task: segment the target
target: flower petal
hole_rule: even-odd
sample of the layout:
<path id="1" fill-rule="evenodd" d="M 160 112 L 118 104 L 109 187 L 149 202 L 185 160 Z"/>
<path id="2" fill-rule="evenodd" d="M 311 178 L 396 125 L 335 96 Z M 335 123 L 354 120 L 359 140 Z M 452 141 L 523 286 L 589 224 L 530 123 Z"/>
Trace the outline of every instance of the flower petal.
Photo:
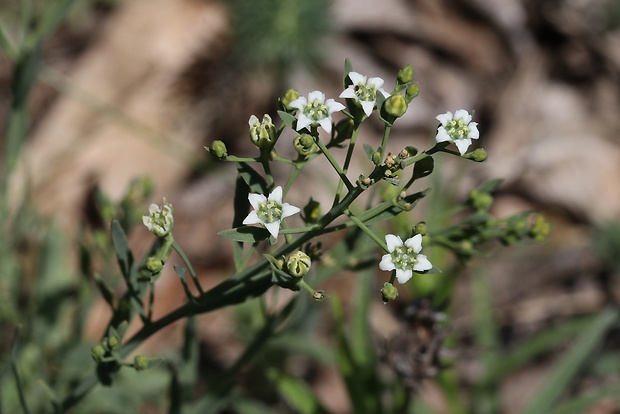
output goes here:
<path id="1" fill-rule="evenodd" d="M 375 105 L 375 102 L 373 101 L 360 101 L 360 103 L 366 115 L 369 116 L 371 115 Z"/>
<path id="2" fill-rule="evenodd" d="M 403 246 L 403 242 L 401 238 L 397 236 L 391 234 L 387 234 L 385 237 L 386 245 L 387 243 L 388 250 L 390 253 L 394 251 L 395 248 L 399 246 Z"/>
<path id="3" fill-rule="evenodd" d="M 417 262 L 414 266 L 414 270 L 419 272 L 420 271 L 425 271 L 429 270 L 433 267 L 431 263 L 428 259 L 426 255 L 418 254 L 417 257 Z"/>
<path id="4" fill-rule="evenodd" d="M 249 126 L 252 127 L 256 125 L 257 124 L 259 124 L 259 120 L 255 115 L 251 115 L 248 122 Z"/>
<path id="5" fill-rule="evenodd" d="M 384 82 L 384 81 L 382 78 L 378 77 L 370 77 L 366 83 L 367 86 L 372 86 L 377 90 L 378 90 L 383 86 Z"/>
<path id="6" fill-rule="evenodd" d="M 341 98 L 349 98 L 354 99 L 356 98 L 355 91 L 355 86 L 350 86 L 342 92 L 339 96 Z"/>
<path id="7" fill-rule="evenodd" d="M 242 224 L 247 225 L 258 224 L 262 224 L 262 222 L 258 217 L 256 211 L 251 211 L 248 215 L 243 221 Z"/>
<path id="8" fill-rule="evenodd" d="M 273 191 L 269 194 L 268 199 L 270 201 L 276 202 L 278 205 L 282 205 L 282 187 L 280 186 L 276 186 Z"/>
<path id="9" fill-rule="evenodd" d="M 276 222 L 268 223 L 262 223 L 265 227 L 274 238 L 277 238 L 278 236 L 280 225 L 280 221 L 274 221 Z"/>
<path id="10" fill-rule="evenodd" d="M 393 263 L 392 258 L 390 254 L 387 254 L 383 255 L 381 260 L 379 264 L 380 269 L 384 271 L 390 271 L 395 269 L 395 267 Z"/>
<path id="11" fill-rule="evenodd" d="M 150 216 L 142 216 L 142 221 L 145 226 L 150 230 L 150 226 L 152 226 L 150 219 Z"/>
<path id="12" fill-rule="evenodd" d="M 301 209 L 288 203 L 283 203 L 282 206 L 282 218 L 286 218 L 298 213 L 302 210 Z"/>
<path id="13" fill-rule="evenodd" d="M 452 140 L 452 139 L 443 126 L 440 126 L 437 131 L 436 137 L 435 138 L 437 142 L 453 141 Z"/>
<path id="14" fill-rule="evenodd" d="M 381 89 L 380 87 L 379 92 L 382 93 L 385 98 L 389 98 L 387 97 L 391 96 L 390 93 L 386 92 L 382 87 Z"/>
<path id="15" fill-rule="evenodd" d="M 453 118 L 453 117 L 452 113 L 448 111 L 446 113 L 436 116 L 436 119 L 443 125 L 441 126 L 446 126 L 448 122 L 450 122 Z"/>
<path id="16" fill-rule="evenodd" d="M 264 195 L 255 193 L 251 193 L 248 195 L 248 199 L 252 207 L 256 210 L 258 210 L 261 204 L 266 203 L 267 199 Z"/>
<path id="17" fill-rule="evenodd" d="M 330 115 L 335 112 L 342 111 L 340 110 L 346 109 L 344 105 L 338 102 L 333 99 L 328 99 L 326 103 L 325 101 L 325 106 L 326 106 Z"/>
<path id="18" fill-rule="evenodd" d="M 454 117 L 453 119 L 458 120 L 462 120 L 465 124 L 469 124 L 472 120 L 472 116 L 465 110 L 464 109 L 460 109 L 455 112 Z"/>
<path id="19" fill-rule="evenodd" d="M 314 91 L 309 93 L 307 102 L 313 103 L 316 99 L 317 100 L 321 103 L 325 103 L 325 95 L 323 92 L 319 91 Z"/>
<path id="20" fill-rule="evenodd" d="M 365 84 L 367 79 L 367 77 L 362 75 L 357 72 L 351 71 L 353 72 L 349 72 L 348 76 L 351 81 L 352 81 L 353 85 Z"/>
<path id="21" fill-rule="evenodd" d="M 300 96 L 300 97 L 288 104 L 290 105 L 287 106 L 303 111 L 304 107 L 307 105 L 307 101 L 306 97 Z"/>
<path id="22" fill-rule="evenodd" d="M 471 144 L 471 140 L 467 138 L 468 139 L 458 139 L 454 141 L 461 155 L 464 155 L 467 151 L 468 148 Z"/>
<path id="23" fill-rule="evenodd" d="M 301 112 L 298 117 L 298 120 L 296 126 L 296 130 L 298 131 L 311 125 L 314 121 Z"/>
<path id="24" fill-rule="evenodd" d="M 420 252 L 422 248 L 422 234 L 418 234 L 406 240 L 404 243 L 406 246 L 412 248 L 416 254 Z"/>
<path id="25" fill-rule="evenodd" d="M 412 270 L 408 270 L 396 269 L 396 277 L 399 283 L 402 284 L 406 283 L 411 278 L 413 274 Z"/>
<path id="26" fill-rule="evenodd" d="M 319 123 L 324 130 L 328 133 L 331 133 L 332 126 L 332 122 L 331 117 L 327 117 L 320 120 L 319 119 Z"/>
<path id="27" fill-rule="evenodd" d="M 473 139 L 478 139 L 479 137 L 479 132 L 477 128 L 477 123 L 475 122 L 470 122 L 468 125 L 469 132 L 468 137 L 468 138 Z"/>
<path id="28" fill-rule="evenodd" d="M 150 215 L 152 215 L 159 212 L 160 211 L 160 207 L 156 204 L 155 205 L 154 203 L 150 205 L 148 210 Z"/>

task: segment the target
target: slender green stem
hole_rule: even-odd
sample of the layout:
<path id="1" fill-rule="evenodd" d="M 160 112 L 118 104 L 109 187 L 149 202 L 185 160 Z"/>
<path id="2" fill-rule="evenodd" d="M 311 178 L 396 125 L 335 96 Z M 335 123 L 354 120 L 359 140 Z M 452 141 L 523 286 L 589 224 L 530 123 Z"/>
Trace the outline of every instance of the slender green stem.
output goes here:
<path id="1" fill-rule="evenodd" d="M 387 252 L 389 251 L 384 241 L 378 236 L 369 228 L 358 218 L 349 210 L 348 209 L 344 211 L 353 223 L 365 233 L 383 249 Z"/>
<path id="2" fill-rule="evenodd" d="M 247 157 L 239 157 L 231 155 L 227 155 L 223 160 L 225 161 L 234 162 L 243 162 L 247 163 L 252 162 L 259 162 L 261 161 L 260 157 L 251 158 Z"/>
<path id="3" fill-rule="evenodd" d="M 204 294 L 204 291 L 190 262 L 186 255 L 179 245 L 174 240 L 171 247 L 177 252 L 189 271 L 190 275 L 195 286 L 198 290 L 201 295 Z"/>
<path id="4" fill-rule="evenodd" d="M 385 125 L 381 144 L 378 151 L 381 155 L 382 160 L 385 154 L 385 150 L 391 130 L 391 126 L 387 125 Z"/>
<path id="5" fill-rule="evenodd" d="M 155 289 L 155 283 L 151 282 L 150 284 L 149 282 L 149 299 L 148 304 L 147 319 L 149 322 L 152 321 L 153 309 L 154 305 Z"/>
<path id="6" fill-rule="evenodd" d="M 358 135 L 359 129 L 359 124 L 355 126 L 351 137 L 348 146 L 347 152 L 343 166 L 343 172 L 346 176 L 352 157 Z M 333 204 L 335 205 L 339 200 L 341 195 L 343 184 L 342 179 L 338 184 Z"/>
<path id="7" fill-rule="evenodd" d="M 319 137 L 318 132 L 316 127 L 312 127 L 313 131 L 313 137 L 315 138 L 315 142 L 339 176 L 346 186 L 349 191 L 355 186 L 351 183 L 346 175 L 346 174 L 338 164 L 331 154 L 331 153 L 322 142 Z"/>

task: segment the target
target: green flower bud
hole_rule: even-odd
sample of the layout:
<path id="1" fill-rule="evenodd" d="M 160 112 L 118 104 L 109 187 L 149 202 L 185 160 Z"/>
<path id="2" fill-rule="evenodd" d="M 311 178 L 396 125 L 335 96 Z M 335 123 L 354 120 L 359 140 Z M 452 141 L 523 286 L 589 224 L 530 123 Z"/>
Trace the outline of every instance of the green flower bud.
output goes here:
<path id="1" fill-rule="evenodd" d="M 477 210 L 485 211 L 489 209 L 489 208 L 493 202 L 493 198 L 490 194 L 486 193 L 482 193 L 477 190 L 478 189 L 474 189 L 470 191 L 469 198 L 469 204 Z"/>
<path id="2" fill-rule="evenodd" d="M 281 102 L 286 110 L 295 110 L 295 108 L 290 108 L 289 104 L 300 97 L 300 95 L 298 91 L 294 89 L 288 89 L 285 94 L 281 99 Z"/>
<path id="3" fill-rule="evenodd" d="M 313 137 L 308 134 L 300 134 L 294 139 L 293 144 L 296 151 L 302 156 L 307 156 L 313 153 L 317 152 L 318 148 Z"/>
<path id="4" fill-rule="evenodd" d="M 337 123 L 335 128 L 336 130 L 336 138 L 338 142 L 341 142 L 352 137 L 355 125 L 354 121 L 350 118 L 345 118 Z"/>
<path id="5" fill-rule="evenodd" d="M 116 350 L 120 345 L 120 339 L 116 336 L 111 336 L 106 338 L 104 343 L 105 343 L 106 348 L 111 351 Z"/>
<path id="6" fill-rule="evenodd" d="M 391 116 L 397 118 L 401 117 L 407 110 L 408 106 L 407 102 L 404 97 L 400 94 L 395 94 L 388 97 L 384 103 L 383 107 L 386 113 Z"/>
<path id="7" fill-rule="evenodd" d="M 544 241 L 547 237 L 551 229 L 551 225 L 542 214 L 537 215 L 535 220 L 529 232 L 531 238 L 537 241 Z"/>
<path id="8" fill-rule="evenodd" d="M 391 300 L 395 300 L 398 295 L 398 291 L 396 287 L 392 284 L 388 282 L 386 282 L 381 290 L 383 303 L 386 304 Z"/>
<path id="9" fill-rule="evenodd" d="M 228 155 L 226 146 L 223 141 L 217 140 L 212 143 L 211 150 L 210 152 L 216 157 L 220 159 L 224 158 Z"/>
<path id="10" fill-rule="evenodd" d="M 377 165 L 377 166 L 381 164 L 382 162 L 382 156 L 380 152 L 379 151 L 375 151 L 372 156 L 372 160 L 373 164 Z"/>
<path id="11" fill-rule="evenodd" d="M 249 131 L 249 135 L 254 145 L 260 148 L 271 148 L 275 144 L 276 138 L 276 129 L 269 115 L 265 114 L 261 123 L 255 115 L 251 116 L 248 123 L 250 127 Z"/>
<path id="12" fill-rule="evenodd" d="M 425 236 L 426 235 L 428 230 L 426 222 L 422 221 L 421 221 L 414 226 L 413 231 L 413 235 L 420 234 L 423 236 Z"/>
<path id="13" fill-rule="evenodd" d="M 471 152 L 464 155 L 465 158 L 473 160 L 475 162 L 483 162 L 487 160 L 488 156 L 488 154 L 486 150 L 482 148 L 478 148 Z"/>
<path id="14" fill-rule="evenodd" d="M 305 253 L 301 251 L 297 251 L 290 256 L 289 256 L 286 262 L 286 266 L 289 274 L 295 277 L 300 278 L 307 274 L 309 272 L 311 265 L 311 260 L 309 256 Z"/>
<path id="15" fill-rule="evenodd" d="M 475 251 L 475 249 L 473 243 L 469 240 L 462 240 L 459 244 L 459 253 L 467 256 L 472 255 Z"/>
<path id="16" fill-rule="evenodd" d="M 311 198 L 303 209 L 303 220 L 307 223 L 311 224 L 315 223 L 319 220 L 322 215 L 322 210 L 319 202 L 316 201 Z"/>
<path id="17" fill-rule="evenodd" d="M 134 364 L 133 364 L 136 371 L 140 371 L 144 370 L 148 368 L 150 364 L 149 358 L 145 356 L 136 356 L 134 359 Z"/>
<path id="18" fill-rule="evenodd" d="M 406 94 L 407 101 L 410 102 L 415 98 L 418 96 L 420 89 L 418 84 L 411 84 L 406 90 L 405 94 Z"/>
<path id="19" fill-rule="evenodd" d="M 96 362 L 100 362 L 105 356 L 106 352 L 105 348 L 101 345 L 100 344 L 93 346 L 91 349 L 91 355 Z"/>
<path id="20" fill-rule="evenodd" d="M 153 256 L 151 256 L 146 260 L 145 265 L 146 269 L 153 274 L 157 274 L 160 273 L 163 267 L 164 263 L 160 258 Z"/>
<path id="21" fill-rule="evenodd" d="M 403 85 L 408 83 L 412 81 L 414 77 L 414 71 L 411 65 L 407 65 L 401 69 L 398 73 L 397 78 L 398 83 Z"/>
<path id="22" fill-rule="evenodd" d="M 323 290 L 317 290 L 312 293 L 313 298 L 317 301 L 322 301 L 329 298 L 329 294 L 328 296 Z"/>

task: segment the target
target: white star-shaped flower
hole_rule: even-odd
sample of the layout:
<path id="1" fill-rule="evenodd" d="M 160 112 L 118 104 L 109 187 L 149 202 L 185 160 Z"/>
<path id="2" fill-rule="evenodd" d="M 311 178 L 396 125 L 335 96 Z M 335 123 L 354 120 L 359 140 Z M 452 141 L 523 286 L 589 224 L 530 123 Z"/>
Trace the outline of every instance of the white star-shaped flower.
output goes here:
<path id="1" fill-rule="evenodd" d="M 472 122 L 472 116 L 465 110 L 461 109 L 456 111 L 454 115 L 450 111 L 435 117 L 441 124 L 437 130 L 436 141 L 441 142 L 449 141 L 455 143 L 461 155 L 465 154 L 473 139 L 479 139 L 479 133 L 476 122 Z"/>
<path id="2" fill-rule="evenodd" d="M 250 203 L 254 210 L 250 212 L 243 222 L 244 225 L 260 224 L 265 227 L 274 238 L 277 238 L 279 232 L 280 224 L 283 219 L 298 213 L 301 209 L 286 203 L 282 203 L 282 190 L 281 186 L 277 186 L 267 197 L 261 194 L 251 193 L 248 197 Z"/>
<path id="3" fill-rule="evenodd" d="M 376 104 L 376 95 L 378 91 L 386 98 L 390 96 L 382 87 L 384 83 L 384 80 L 378 77 L 374 77 L 368 78 L 356 72 L 351 72 L 347 75 L 353 83 L 341 93 L 339 97 L 353 99 L 361 105 L 366 115 L 370 116 Z"/>
<path id="4" fill-rule="evenodd" d="M 164 237 L 169 234 L 172 229 L 174 220 L 173 217 L 173 210 L 171 205 L 164 199 L 163 208 L 155 204 L 151 204 L 149 207 L 149 216 L 142 216 L 143 223 L 148 229 L 152 233 L 159 237 Z"/>
<path id="5" fill-rule="evenodd" d="M 388 271 L 396 270 L 396 277 L 400 284 L 406 283 L 413 275 L 413 271 L 420 272 L 430 270 L 433 266 L 424 254 L 420 254 L 422 247 L 422 236 L 418 234 L 408 239 L 403 243 L 402 239 L 398 236 L 387 234 L 385 238 L 389 253 L 382 256 L 379 266 L 381 270 Z"/>
<path id="6" fill-rule="evenodd" d="M 296 129 L 298 131 L 310 125 L 320 125 L 327 133 L 331 133 L 332 125 L 332 119 L 331 115 L 336 112 L 346 109 L 344 105 L 332 99 L 325 100 L 325 94 L 319 91 L 314 91 L 309 93 L 308 98 L 302 96 L 290 103 L 289 107 L 295 108 L 299 110 L 297 117 L 298 117 Z"/>

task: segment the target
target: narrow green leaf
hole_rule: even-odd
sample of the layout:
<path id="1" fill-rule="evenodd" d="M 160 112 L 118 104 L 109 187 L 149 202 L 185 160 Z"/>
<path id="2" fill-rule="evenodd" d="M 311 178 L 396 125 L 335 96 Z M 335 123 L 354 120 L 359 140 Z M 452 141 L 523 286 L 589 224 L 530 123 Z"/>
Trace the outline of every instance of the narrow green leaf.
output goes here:
<path id="1" fill-rule="evenodd" d="M 121 272 L 127 284 L 133 287 L 134 283 L 131 278 L 131 271 L 133 263 L 133 256 L 130 250 L 126 235 L 120 224 L 117 220 L 113 220 L 111 226 L 112 240 Z"/>
<path id="2" fill-rule="evenodd" d="M 303 414 L 327 414 L 328 412 L 324 407 L 308 386 L 298 378 L 293 378 L 286 376 L 274 369 L 269 369 L 267 373 L 267 377 L 275 386 L 278 392 L 296 412 Z"/>
<path id="3" fill-rule="evenodd" d="M 37 44 L 42 43 L 47 37 L 55 31 L 60 24 L 64 21 L 70 10 L 75 0 L 58 0 L 52 4 L 52 6 L 47 10 L 42 18 L 38 27 L 26 40 L 28 48 Z"/>
<path id="4" fill-rule="evenodd" d="M 553 414 L 580 414 L 588 412 L 588 409 L 604 400 L 610 399 L 615 400 L 616 404 L 620 404 L 620 385 L 616 384 L 613 384 L 578 396 L 563 404 L 558 408 L 553 411 Z"/>
<path id="5" fill-rule="evenodd" d="M 194 300 L 193 294 L 189 288 L 187 281 L 185 269 L 178 264 L 173 265 L 175 271 L 179 277 L 181 281 L 184 291 L 186 295 L 189 300 Z"/>
<path id="6" fill-rule="evenodd" d="M 225 238 L 241 242 L 250 242 L 254 243 L 260 241 L 265 240 L 269 238 L 270 234 L 266 229 L 261 227 L 244 226 L 239 228 L 224 230 L 217 233 L 217 234 Z"/>
<path id="7" fill-rule="evenodd" d="M 485 375 L 484 382 L 496 383 L 501 381 L 504 376 L 523 366 L 534 359 L 554 349 L 574 337 L 592 323 L 594 317 L 587 317 L 565 322 L 556 327 L 548 329 L 531 338 L 518 346 L 513 350 L 502 354 L 489 369 Z"/>
<path id="8" fill-rule="evenodd" d="M 492 192 L 500 186 L 503 181 L 503 179 L 502 179 L 496 178 L 498 179 L 490 179 L 484 182 L 476 188 L 481 192 L 489 193 Z"/>
<path id="9" fill-rule="evenodd" d="M 113 291 L 109 288 L 107 284 L 103 281 L 99 275 L 95 275 L 94 279 L 98 289 L 103 298 L 108 305 L 112 308 L 114 307 L 114 303 L 115 299 Z"/>
<path id="10" fill-rule="evenodd" d="M 372 146 L 368 144 L 364 144 L 363 147 L 365 153 L 367 157 L 370 161 L 372 161 L 375 153 L 376 151 Z"/>
<path id="11" fill-rule="evenodd" d="M 240 177 L 244 180 L 248 187 L 249 192 L 254 193 L 267 195 L 269 191 L 269 187 L 263 177 L 247 163 L 243 163 L 235 162 L 234 164 L 237 170 Z"/>
<path id="12" fill-rule="evenodd" d="M 11 61 L 17 59 L 18 54 L 13 42 L 9 36 L 4 23 L 0 18 L 0 50 L 8 56 Z"/>
<path id="13" fill-rule="evenodd" d="M 414 180 L 416 180 L 427 176 L 431 174 L 434 168 L 434 160 L 432 156 L 429 156 L 419 161 L 414 164 L 413 175 Z"/>
<path id="14" fill-rule="evenodd" d="M 294 129 L 295 124 L 296 122 L 296 118 L 291 114 L 287 112 L 283 111 L 277 111 L 279 116 L 286 125 L 291 128 Z"/>
<path id="15" fill-rule="evenodd" d="M 350 60 L 348 59 L 350 58 L 346 58 L 345 61 L 344 66 L 344 70 L 343 83 L 345 90 L 348 86 L 347 79 L 348 78 L 348 74 L 353 71 L 352 65 Z"/>
<path id="16" fill-rule="evenodd" d="M 488 279 L 483 272 L 473 272 L 472 276 L 471 285 L 474 320 L 474 336 L 476 346 L 486 351 L 481 359 L 485 371 L 490 370 L 493 366 L 498 357 L 499 333 L 494 313 L 494 307 L 491 290 Z M 483 414 L 486 413 L 492 414 L 500 411 L 498 395 L 497 383 L 487 383 L 478 384 L 472 394 L 474 407 L 474 412 Z"/>
<path id="17" fill-rule="evenodd" d="M 618 310 L 613 308 L 607 308 L 598 315 L 591 325 L 584 330 L 571 350 L 567 352 L 564 356 L 549 374 L 547 379 L 538 390 L 538 391 L 521 412 L 531 414 L 538 414 L 549 413 L 553 407 L 564 393 L 568 390 L 587 361 L 601 344 L 610 328 L 618 322 Z"/>

